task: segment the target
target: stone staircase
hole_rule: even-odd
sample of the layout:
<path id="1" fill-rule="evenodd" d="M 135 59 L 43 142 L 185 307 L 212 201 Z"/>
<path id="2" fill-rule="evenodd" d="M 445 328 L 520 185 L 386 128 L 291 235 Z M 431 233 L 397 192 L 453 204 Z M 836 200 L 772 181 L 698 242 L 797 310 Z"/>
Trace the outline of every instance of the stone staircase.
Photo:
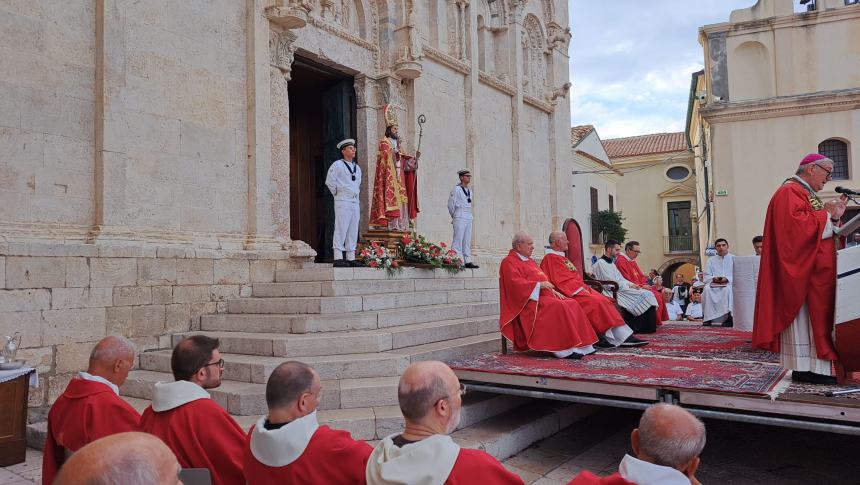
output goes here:
<path id="1" fill-rule="evenodd" d="M 275 283 L 254 283 L 251 296 L 228 301 L 228 313 L 202 316 L 199 330 L 172 335 L 173 345 L 188 335 L 201 334 L 219 338 L 225 367 L 220 388 L 210 390 L 211 396 L 247 429 L 266 411 L 265 383 L 272 370 L 285 360 L 298 360 L 312 365 L 323 379 L 319 418 L 322 423 L 351 432 L 356 439 L 376 440 L 402 429 L 403 419 L 396 402 L 398 378 L 410 363 L 423 360 L 449 360 L 499 349 L 498 314 L 498 280 L 483 269 L 466 271 L 452 276 L 441 270 L 406 268 L 399 275 L 389 278 L 383 271 L 367 268 L 333 268 L 327 265 L 310 265 L 304 268 L 277 271 Z M 556 403 L 530 403 L 521 398 L 470 392 L 464 398 L 460 428 L 453 436 L 465 446 L 482 448 L 503 459 L 570 424 L 582 413 L 582 408 Z M 148 405 L 156 381 L 171 381 L 169 349 L 141 353 L 139 370 L 132 371 L 122 389 L 122 395 L 140 411 Z M 31 443 L 37 443 L 45 425 L 31 425 Z"/>

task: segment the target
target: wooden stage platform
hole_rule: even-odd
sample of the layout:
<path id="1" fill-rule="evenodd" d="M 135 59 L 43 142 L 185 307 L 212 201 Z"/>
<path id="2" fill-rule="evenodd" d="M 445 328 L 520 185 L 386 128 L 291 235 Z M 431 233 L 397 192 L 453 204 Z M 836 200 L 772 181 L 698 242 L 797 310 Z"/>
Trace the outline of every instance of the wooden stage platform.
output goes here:
<path id="1" fill-rule="evenodd" d="M 749 332 L 679 323 L 666 323 L 655 335 L 642 336 L 652 343 L 642 348 L 619 348 L 604 350 L 580 360 L 557 359 L 538 353 L 492 353 L 449 362 L 461 381 L 471 390 L 642 410 L 655 402 L 668 402 L 681 405 L 700 417 L 782 426 L 860 436 L 860 393 L 828 397 L 826 392 L 860 388 L 860 382 L 851 379 L 846 387 L 811 385 L 792 383 L 790 373 L 779 367 L 777 354 L 751 349 Z"/>

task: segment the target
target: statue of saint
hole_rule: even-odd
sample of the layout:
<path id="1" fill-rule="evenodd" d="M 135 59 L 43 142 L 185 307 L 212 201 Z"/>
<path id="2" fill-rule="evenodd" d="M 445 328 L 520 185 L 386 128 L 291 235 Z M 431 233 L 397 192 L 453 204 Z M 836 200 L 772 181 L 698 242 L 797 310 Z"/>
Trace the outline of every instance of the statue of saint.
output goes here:
<path id="1" fill-rule="evenodd" d="M 397 231 L 409 231 L 409 222 L 415 219 L 419 213 L 417 191 L 417 169 L 420 152 L 416 153 L 414 157 L 408 155 L 398 134 L 398 126 L 394 110 L 389 104 L 384 109 L 384 116 L 386 123 L 386 131 L 378 146 L 376 171 L 374 181 L 370 217 L 370 225 Z"/>

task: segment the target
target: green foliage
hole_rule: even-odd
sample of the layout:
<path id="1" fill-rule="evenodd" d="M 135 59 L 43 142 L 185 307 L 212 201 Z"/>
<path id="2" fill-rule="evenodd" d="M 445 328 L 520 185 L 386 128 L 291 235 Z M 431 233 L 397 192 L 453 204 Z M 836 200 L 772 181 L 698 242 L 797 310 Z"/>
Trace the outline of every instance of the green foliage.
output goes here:
<path id="1" fill-rule="evenodd" d="M 601 243 L 613 238 L 621 242 L 625 241 L 627 231 L 622 224 L 624 220 L 621 212 L 616 212 L 609 210 L 603 210 L 592 216 L 592 222 L 600 235 Z"/>

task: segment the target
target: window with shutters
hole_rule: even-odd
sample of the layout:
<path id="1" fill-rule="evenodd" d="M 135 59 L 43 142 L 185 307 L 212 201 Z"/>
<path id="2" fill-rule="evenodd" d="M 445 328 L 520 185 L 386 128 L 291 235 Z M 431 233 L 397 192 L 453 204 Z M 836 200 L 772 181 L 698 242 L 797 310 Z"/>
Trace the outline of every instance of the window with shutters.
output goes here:
<path id="1" fill-rule="evenodd" d="M 595 219 L 599 211 L 599 198 L 598 189 L 592 187 L 590 190 L 590 197 L 591 229 L 591 240 L 592 244 L 598 244 L 600 243 L 598 230 L 597 225 L 595 222 Z"/>
<path id="2" fill-rule="evenodd" d="M 849 177 L 849 170 L 848 143 L 840 139 L 832 138 L 820 143 L 818 147 L 818 153 L 831 159 L 834 163 L 834 167 L 831 175 L 833 180 L 847 180 Z"/>

